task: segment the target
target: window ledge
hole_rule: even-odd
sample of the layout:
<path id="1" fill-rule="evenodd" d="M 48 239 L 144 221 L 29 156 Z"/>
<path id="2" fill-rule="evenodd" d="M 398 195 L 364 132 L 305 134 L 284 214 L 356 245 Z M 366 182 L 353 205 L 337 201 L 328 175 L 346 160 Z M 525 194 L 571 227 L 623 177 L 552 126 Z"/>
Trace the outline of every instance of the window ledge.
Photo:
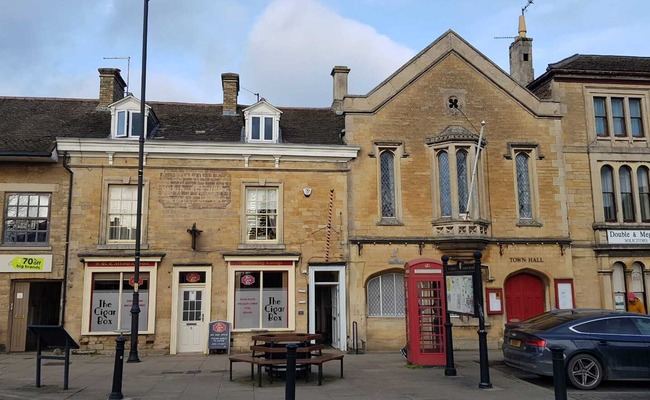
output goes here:
<path id="1" fill-rule="evenodd" d="M 251 249 L 255 250 L 257 249 L 272 250 L 285 250 L 286 246 L 283 244 L 239 244 L 238 247 L 239 250 L 247 250 Z"/>
<path id="2" fill-rule="evenodd" d="M 404 223 L 403 223 L 396 218 L 382 218 L 378 223 L 377 221 L 377 225 L 382 226 L 404 226 Z"/>
<path id="3" fill-rule="evenodd" d="M 520 219 L 517 223 L 516 225 L 520 227 L 541 227 L 544 225 L 540 222 L 532 219 L 529 220 L 525 219 Z"/>
<path id="4" fill-rule="evenodd" d="M 98 250 L 134 250 L 135 248 L 135 244 L 100 244 L 96 246 Z M 148 244 L 142 244 L 140 245 L 141 249 L 147 250 L 148 248 Z"/>
<path id="5" fill-rule="evenodd" d="M 396 319 L 404 319 L 405 317 L 404 315 L 400 316 L 372 316 L 368 315 L 367 318 L 379 318 Z"/>
<path id="6" fill-rule="evenodd" d="M 0 251 L 26 251 L 24 250 L 31 251 L 52 251 L 52 247 L 50 246 L 35 246 L 27 245 L 23 246 L 7 245 L 0 245 Z"/>

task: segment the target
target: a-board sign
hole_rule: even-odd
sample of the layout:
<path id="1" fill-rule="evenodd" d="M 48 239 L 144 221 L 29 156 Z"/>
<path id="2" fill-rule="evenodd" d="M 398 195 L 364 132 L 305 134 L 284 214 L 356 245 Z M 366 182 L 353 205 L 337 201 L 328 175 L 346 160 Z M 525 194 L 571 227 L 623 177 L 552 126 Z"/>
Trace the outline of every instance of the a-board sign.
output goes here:
<path id="1" fill-rule="evenodd" d="M 209 339 L 208 348 L 212 350 L 213 349 L 218 349 L 229 350 L 230 344 L 230 333 L 231 331 L 229 322 L 221 320 L 209 322 Z"/>

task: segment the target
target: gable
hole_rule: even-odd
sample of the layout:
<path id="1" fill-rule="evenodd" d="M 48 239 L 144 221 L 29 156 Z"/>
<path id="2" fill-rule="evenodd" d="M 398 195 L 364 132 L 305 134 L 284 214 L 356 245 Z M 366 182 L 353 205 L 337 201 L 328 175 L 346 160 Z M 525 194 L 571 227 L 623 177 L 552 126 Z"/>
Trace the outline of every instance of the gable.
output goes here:
<path id="1" fill-rule="evenodd" d="M 548 101 L 542 101 L 513 79 L 509 75 L 454 32 L 449 30 L 430 45 L 415 56 L 394 73 L 366 95 L 347 95 L 344 100 L 344 108 L 347 112 L 374 113 L 418 80 L 421 76 L 437 66 L 444 60 L 452 55 L 461 59 L 475 71 L 477 75 L 488 80 L 501 90 L 506 93 L 522 106 L 537 116 L 543 116 L 556 117 L 560 115 L 559 103 Z"/>

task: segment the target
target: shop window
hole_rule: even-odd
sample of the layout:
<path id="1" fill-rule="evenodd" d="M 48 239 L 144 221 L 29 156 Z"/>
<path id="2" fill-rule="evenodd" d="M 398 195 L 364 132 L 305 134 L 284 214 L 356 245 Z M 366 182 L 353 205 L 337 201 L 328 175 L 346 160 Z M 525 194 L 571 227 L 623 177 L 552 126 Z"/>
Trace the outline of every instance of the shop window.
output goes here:
<path id="1" fill-rule="evenodd" d="M 229 292 L 228 319 L 232 321 L 234 330 L 246 331 L 263 329 L 268 330 L 290 330 L 295 329 L 295 322 L 294 318 L 295 308 L 293 303 L 295 299 L 295 260 L 274 260 L 232 261 L 227 257 L 225 258 L 229 263 Z"/>
<path id="2" fill-rule="evenodd" d="M 388 273 L 373 278 L 368 281 L 367 290 L 367 312 L 369 317 L 402 317 L 405 315 L 404 282 L 404 273 Z"/>
<path id="3" fill-rule="evenodd" d="M 131 314 L 134 286 L 134 261 L 128 261 L 120 262 L 112 261 L 104 262 L 88 262 L 85 269 L 84 284 L 84 295 L 82 325 L 82 334 L 115 334 L 119 330 L 128 331 L 131 327 Z M 141 261 L 138 287 L 140 312 L 138 318 L 138 331 L 142 334 L 154 332 L 155 318 L 156 272 L 156 263 L 148 261 Z"/>

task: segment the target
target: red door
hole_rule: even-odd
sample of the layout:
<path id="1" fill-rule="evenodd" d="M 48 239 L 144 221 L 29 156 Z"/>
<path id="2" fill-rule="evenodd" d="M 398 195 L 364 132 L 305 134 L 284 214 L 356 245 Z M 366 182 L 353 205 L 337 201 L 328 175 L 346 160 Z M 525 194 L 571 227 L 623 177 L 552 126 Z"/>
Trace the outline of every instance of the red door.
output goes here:
<path id="1" fill-rule="evenodd" d="M 524 320 L 542 313 L 545 311 L 544 298 L 544 285 L 541 279 L 531 274 L 523 273 L 511 277 L 506 281 L 505 286 L 506 313 L 508 322 L 514 322 Z"/>

